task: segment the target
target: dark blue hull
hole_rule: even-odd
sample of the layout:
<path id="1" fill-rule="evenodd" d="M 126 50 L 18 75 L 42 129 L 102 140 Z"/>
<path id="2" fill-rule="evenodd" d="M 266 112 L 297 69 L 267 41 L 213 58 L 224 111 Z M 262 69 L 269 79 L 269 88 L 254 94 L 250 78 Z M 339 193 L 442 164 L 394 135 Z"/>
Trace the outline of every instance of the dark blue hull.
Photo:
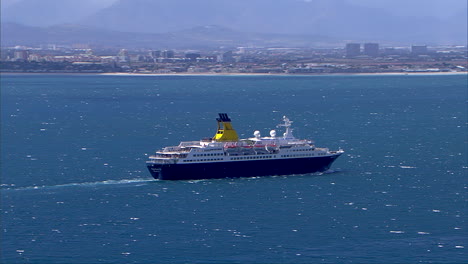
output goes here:
<path id="1" fill-rule="evenodd" d="M 181 164 L 147 164 L 148 169 L 155 179 L 166 180 L 195 180 L 204 179 L 227 178 L 266 176 L 281 175 L 302 174 L 326 171 L 340 154 L 331 156 L 288 159 L 263 160 L 224 162 Z"/>

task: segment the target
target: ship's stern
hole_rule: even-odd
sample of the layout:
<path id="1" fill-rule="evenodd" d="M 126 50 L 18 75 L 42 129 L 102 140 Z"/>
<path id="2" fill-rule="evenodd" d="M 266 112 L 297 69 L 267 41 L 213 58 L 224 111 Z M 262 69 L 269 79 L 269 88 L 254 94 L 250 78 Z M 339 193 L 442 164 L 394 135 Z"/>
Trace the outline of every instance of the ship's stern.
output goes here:
<path id="1" fill-rule="evenodd" d="M 162 179 L 162 164 L 148 163 L 147 162 L 147 167 L 149 171 L 154 179 Z"/>

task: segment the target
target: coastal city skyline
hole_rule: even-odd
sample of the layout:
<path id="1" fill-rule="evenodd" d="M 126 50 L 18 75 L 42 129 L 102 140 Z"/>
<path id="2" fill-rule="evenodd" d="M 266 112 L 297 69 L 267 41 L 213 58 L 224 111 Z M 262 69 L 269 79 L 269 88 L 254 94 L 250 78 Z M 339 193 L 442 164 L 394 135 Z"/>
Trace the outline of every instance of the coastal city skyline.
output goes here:
<path id="1" fill-rule="evenodd" d="M 1 57 L 0 72 L 59 73 L 130 73 L 153 74 L 262 74 L 316 74 L 349 73 L 388 73 L 443 72 L 447 73 L 466 72 L 468 67 L 468 55 L 466 46 L 439 46 L 417 45 L 395 47 L 387 46 L 382 46 L 378 43 L 348 43 L 342 47 L 328 48 L 286 48 L 242 47 L 206 50 L 186 49 L 129 49 L 123 48 L 93 49 L 87 44 L 76 44 L 69 46 L 50 44 L 34 48 L 24 46 L 6 47 L 2 48 Z"/>
<path id="2" fill-rule="evenodd" d="M 460 0 L 437 1 L 415 0 L 408 3 L 401 0 L 391 1 L 347 0 L 279 0 L 274 2 L 265 0 L 214 1 L 210 0 L 189 1 L 185 0 L 108 0 L 104 1 L 48 0 L 41 1 L 27 0 L 6 0 L 2 5 L 1 72 L 62 72 L 171 74 L 176 73 L 208 74 L 221 73 L 258 73 L 291 74 L 417 72 L 465 72 L 467 67 L 467 44 L 466 1 Z"/>

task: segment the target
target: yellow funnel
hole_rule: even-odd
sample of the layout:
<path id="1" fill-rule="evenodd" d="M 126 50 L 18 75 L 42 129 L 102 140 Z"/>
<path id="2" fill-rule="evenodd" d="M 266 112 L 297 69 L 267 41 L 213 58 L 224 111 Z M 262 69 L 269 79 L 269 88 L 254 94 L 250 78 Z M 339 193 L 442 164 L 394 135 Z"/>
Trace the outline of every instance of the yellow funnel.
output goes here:
<path id="1" fill-rule="evenodd" d="M 216 119 L 218 123 L 218 127 L 216 135 L 213 138 L 213 140 L 218 141 L 238 141 L 238 136 L 236 132 L 233 128 L 231 124 L 231 120 L 226 113 L 219 113 L 219 118 Z"/>

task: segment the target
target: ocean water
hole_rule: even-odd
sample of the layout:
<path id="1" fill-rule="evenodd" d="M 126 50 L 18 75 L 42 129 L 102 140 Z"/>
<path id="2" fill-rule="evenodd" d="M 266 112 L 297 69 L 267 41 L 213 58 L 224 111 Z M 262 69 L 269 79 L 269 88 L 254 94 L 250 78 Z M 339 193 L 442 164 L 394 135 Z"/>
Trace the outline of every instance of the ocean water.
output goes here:
<path id="1" fill-rule="evenodd" d="M 467 76 L 195 76 L 151 76 L 1 75 L 1 263 L 461 263 L 467 261 Z M 215 118 L 220 111 L 228 113 L 241 137 L 250 137 L 255 129 L 266 135 L 287 115 L 294 123 L 296 137 L 314 139 L 317 146 L 346 150 L 327 173 L 288 176 L 172 182 L 153 180 L 145 167 L 147 156 L 163 146 L 213 136 L 216 130 Z"/>

